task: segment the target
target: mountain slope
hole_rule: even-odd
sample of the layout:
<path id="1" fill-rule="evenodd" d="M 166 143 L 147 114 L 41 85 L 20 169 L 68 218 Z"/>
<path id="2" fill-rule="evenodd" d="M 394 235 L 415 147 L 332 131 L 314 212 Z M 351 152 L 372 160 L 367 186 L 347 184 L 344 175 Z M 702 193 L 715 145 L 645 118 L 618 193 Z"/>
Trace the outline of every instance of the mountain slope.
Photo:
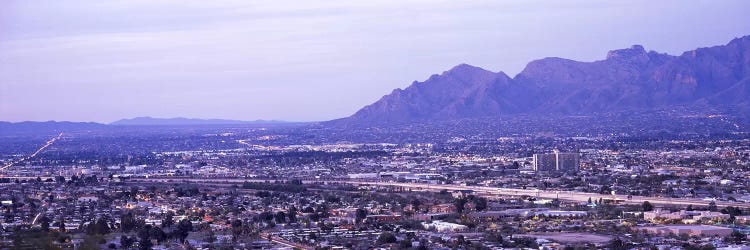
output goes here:
<path id="1" fill-rule="evenodd" d="M 500 112 L 518 112 L 522 108 L 515 104 L 508 103 L 508 95 L 518 91 L 520 86 L 516 86 L 508 76 L 501 72 L 495 73 L 473 66 L 461 64 L 440 75 L 434 75 L 424 82 L 415 82 L 406 89 L 396 89 L 389 95 L 384 97 L 379 101 L 360 110 L 353 116 L 371 120 L 395 121 L 415 119 L 446 118 L 462 116 L 490 115 Z"/>
<path id="2" fill-rule="evenodd" d="M 346 123 L 389 123 L 522 114 L 587 114 L 637 109 L 651 109 L 670 106 L 699 104 L 713 106 L 749 105 L 747 99 L 750 95 L 746 80 L 750 75 L 750 35 L 732 40 L 726 45 L 697 49 L 675 56 L 647 51 L 640 44 L 624 49 L 610 51 L 604 61 L 582 62 L 559 58 L 546 58 L 530 62 L 521 73 L 512 78 L 501 72 L 496 73 L 465 64 L 459 65 L 439 75 L 434 75 L 423 82 L 415 82 L 405 89 L 397 89 L 374 103 L 339 121 Z"/>

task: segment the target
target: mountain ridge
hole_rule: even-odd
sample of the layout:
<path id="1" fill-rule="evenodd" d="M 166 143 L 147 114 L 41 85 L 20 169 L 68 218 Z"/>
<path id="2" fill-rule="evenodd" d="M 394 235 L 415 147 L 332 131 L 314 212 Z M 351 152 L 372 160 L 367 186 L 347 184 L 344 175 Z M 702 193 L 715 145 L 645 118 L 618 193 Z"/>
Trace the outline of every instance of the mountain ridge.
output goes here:
<path id="1" fill-rule="evenodd" d="M 122 119 L 109 123 L 109 125 L 122 126 L 163 126 L 167 125 L 171 126 L 194 125 L 229 125 L 252 124 L 272 124 L 289 123 L 285 121 L 266 120 L 242 121 L 244 120 L 215 119 L 209 119 L 187 118 L 182 117 L 166 118 L 157 118 L 146 116 L 138 117 Z"/>
<path id="2" fill-rule="evenodd" d="M 750 77 L 750 35 L 733 39 L 727 44 L 686 51 L 677 56 L 647 50 L 640 45 L 609 51 L 604 59 L 590 62 L 583 62 L 555 57 L 548 57 L 529 62 L 523 70 L 512 78 L 501 71 L 493 72 L 466 64 L 460 64 L 440 74 L 434 74 L 424 81 L 415 81 L 407 87 L 396 89 L 348 117 L 331 121 L 344 124 L 391 123 L 524 114 L 549 114 L 576 115 L 637 109 L 651 109 L 679 105 L 692 105 L 716 107 L 739 105 L 749 105 L 750 85 L 745 79 Z M 727 92 L 731 87 L 735 90 Z"/>
<path id="3" fill-rule="evenodd" d="M 0 121 L 0 136 L 16 135 L 21 134 L 52 134 L 64 132 L 99 131 L 113 129 L 119 129 L 145 127 L 162 127 L 166 128 L 175 127 L 206 126 L 245 125 L 251 126 L 258 125 L 288 125 L 303 124 L 305 123 L 259 120 L 251 121 L 213 119 L 179 118 L 165 118 L 137 117 L 135 118 L 123 119 L 110 123 L 86 122 L 64 121 L 26 121 L 16 122 Z"/>

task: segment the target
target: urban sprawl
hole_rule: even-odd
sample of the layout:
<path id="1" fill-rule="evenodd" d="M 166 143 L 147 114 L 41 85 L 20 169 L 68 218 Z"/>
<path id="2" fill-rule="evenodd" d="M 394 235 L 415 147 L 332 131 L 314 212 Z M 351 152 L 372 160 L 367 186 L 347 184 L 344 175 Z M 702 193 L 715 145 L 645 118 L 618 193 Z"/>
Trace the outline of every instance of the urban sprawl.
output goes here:
<path id="1" fill-rule="evenodd" d="M 379 133 L 377 141 L 315 127 L 216 127 L 189 128 L 143 128 L 120 131 L 80 131 L 7 137 L 1 151 L 0 206 L 0 249 L 477 249 L 747 249 L 750 219 L 750 137 L 743 133 L 725 135 L 685 134 L 641 138 L 623 133 L 570 135 L 538 132 L 530 133 L 468 135 L 464 134 L 424 135 L 431 132 L 414 128 Z M 399 134 L 419 134 L 414 140 L 389 140 Z M 320 141 L 321 134 L 337 134 L 340 138 Z"/>

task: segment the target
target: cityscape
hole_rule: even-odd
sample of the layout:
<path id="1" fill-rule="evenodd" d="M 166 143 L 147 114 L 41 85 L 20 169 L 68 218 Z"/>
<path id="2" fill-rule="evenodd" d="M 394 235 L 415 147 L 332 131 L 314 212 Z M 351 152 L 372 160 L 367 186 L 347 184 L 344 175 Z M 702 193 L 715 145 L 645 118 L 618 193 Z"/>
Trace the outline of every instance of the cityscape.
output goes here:
<path id="1" fill-rule="evenodd" d="M 47 1 L 12 1 L 0 3 L 0 249 L 305 249 L 567 249 L 750 250 L 750 21 L 747 1 L 588 2 L 584 1 L 337 1 L 314 3 L 295 1 Z"/>
<path id="2" fill-rule="evenodd" d="M 575 129 L 576 120 L 568 120 L 570 132 L 473 135 L 463 131 L 482 124 L 466 120 L 466 128 L 444 129 L 440 136 L 432 134 L 435 124 L 371 133 L 372 138 L 360 137 L 370 128 L 352 129 L 323 128 L 313 124 L 174 126 L 128 126 L 106 125 L 101 128 L 6 135 L 8 146 L 1 147 L 4 165 L 1 200 L 3 208 L 3 248 L 93 248 L 214 249 L 235 248 L 350 249 L 397 248 L 443 249 L 562 248 L 705 248 L 738 249 L 747 244 L 750 227 L 750 134 L 738 130 L 722 135 L 686 132 L 672 135 L 633 136 L 626 131 L 609 135 Z M 698 130 L 718 128 L 713 118 L 693 118 Z M 404 134 L 413 135 L 391 143 L 386 140 Z"/>

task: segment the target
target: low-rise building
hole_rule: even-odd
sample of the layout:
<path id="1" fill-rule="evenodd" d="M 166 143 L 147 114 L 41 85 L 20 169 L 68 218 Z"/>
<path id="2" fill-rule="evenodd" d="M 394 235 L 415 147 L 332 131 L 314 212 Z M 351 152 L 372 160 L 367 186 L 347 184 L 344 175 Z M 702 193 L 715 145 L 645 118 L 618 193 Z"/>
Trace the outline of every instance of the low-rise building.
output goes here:
<path id="1" fill-rule="evenodd" d="M 723 237 L 731 235 L 734 229 L 729 228 L 716 226 L 706 225 L 664 225 L 666 226 L 645 227 L 639 228 L 653 234 L 663 235 L 667 235 L 671 233 L 676 235 L 685 234 L 692 236 L 719 236 Z"/>

